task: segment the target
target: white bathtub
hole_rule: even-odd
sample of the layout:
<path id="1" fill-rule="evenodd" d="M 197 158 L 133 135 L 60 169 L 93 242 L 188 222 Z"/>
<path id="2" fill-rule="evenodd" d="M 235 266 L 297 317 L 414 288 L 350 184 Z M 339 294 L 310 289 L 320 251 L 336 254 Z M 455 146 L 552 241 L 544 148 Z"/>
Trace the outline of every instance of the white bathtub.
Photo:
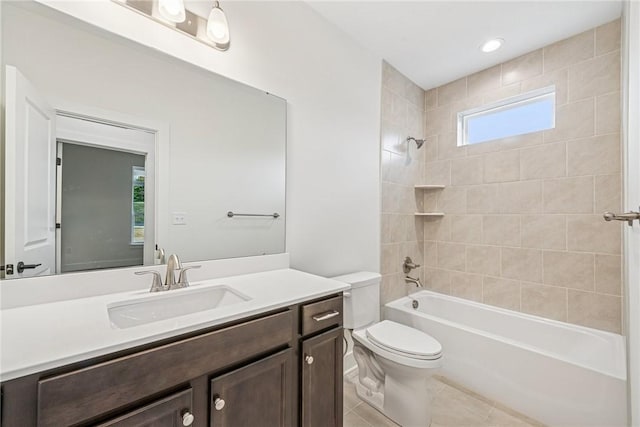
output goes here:
<path id="1" fill-rule="evenodd" d="M 606 427 L 627 425 L 625 339 L 619 335 L 533 316 L 427 291 L 421 292 L 391 302 L 385 305 L 385 318 L 420 329 L 437 339 L 443 346 L 443 362 L 442 375 L 483 395 L 550 426 L 591 426 Z M 420 304 L 416 310 L 411 307 L 414 298 Z"/>

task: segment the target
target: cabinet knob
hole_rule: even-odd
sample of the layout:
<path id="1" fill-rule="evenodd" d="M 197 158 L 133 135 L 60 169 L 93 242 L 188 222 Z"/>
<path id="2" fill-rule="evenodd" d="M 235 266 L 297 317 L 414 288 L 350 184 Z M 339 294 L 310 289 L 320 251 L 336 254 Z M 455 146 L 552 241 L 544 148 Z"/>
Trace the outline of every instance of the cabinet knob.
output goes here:
<path id="1" fill-rule="evenodd" d="M 222 410 L 225 406 L 225 402 L 222 398 L 218 397 L 216 397 L 214 401 L 214 406 L 217 411 L 218 411 Z"/>
<path id="2" fill-rule="evenodd" d="M 314 360 L 313 356 L 309 355 L 306 355 L 304 359 L 307 364 L 309 365 L 313 364 Z"/>
<path id="3" fill-rule="evenodd" d="M 185 411 L 182 416 L 182 422 L 183 426 L 187 427 L 190 426 L 193 422 L 195 418 L 193 414 L 188 411 Z"/>

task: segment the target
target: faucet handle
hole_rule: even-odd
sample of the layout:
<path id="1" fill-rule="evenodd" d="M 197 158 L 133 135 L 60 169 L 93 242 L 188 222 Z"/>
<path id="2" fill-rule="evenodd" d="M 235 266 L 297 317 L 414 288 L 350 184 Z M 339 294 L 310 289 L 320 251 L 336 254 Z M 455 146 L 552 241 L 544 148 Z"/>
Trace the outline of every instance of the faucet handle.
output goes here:
<path id="1" fill-rule="evenodd" d="M 190 266 L 184 267 L 180 269 L 180 273 L 177 285 L 179 286 L 177 287 L 188 287 L 189 283 L 187 277 L 187 271 L 191 269 L 197 269 L 201 267 L 201 265 L 194 265 Z"/>
<path id="2" fill-rule="evenodd" d="M 158 272 L 150 270 L 151 271 L 137 271 L 133 273 L 137 275 L 142 275 L 151 274 L 153 275 L 152 286 L 151 284 L 150 292 L 157 292 L 165 290 L 165 286 L 163 286 L 161 276 Z"/>
<path id="3" fill-rule="evenodd" d="M 409 256 L 407 256 L 404 261 L 403 264 L 403 270 L 405 274 L 411 273 L 410 272 L 410 271 L 419 267 L 420 267 L 420 264 L 415 264 Z"/>

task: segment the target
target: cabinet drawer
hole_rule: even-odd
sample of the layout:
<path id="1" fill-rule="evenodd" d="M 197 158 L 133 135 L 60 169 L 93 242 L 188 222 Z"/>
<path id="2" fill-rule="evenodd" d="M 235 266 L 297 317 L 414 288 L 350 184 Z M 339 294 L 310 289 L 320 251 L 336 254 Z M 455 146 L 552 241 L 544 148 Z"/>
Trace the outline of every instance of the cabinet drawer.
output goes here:
<path id="1" fill-rule="evenodd" d="M 342 296 L 339 296 L 304 305 L 301 308 L 302 335 L 306 335 L 336 325 L 341 325 L 343 321 L 343 300 Z"/>
<path id="2" fill-rule="evenodd" d="M 188 389 L 171 395 L 153 402 L 149 404 L 106 422 L 97 424 L 96 427 L 170 427 L 180 426 L 195 421 L 192 412 L 192 390 Z"/>
<path id="3" fill-rule="evenodd" d="M 193 337 L 181 340 L 50 378 L 38 381 L 38 427 L 56 427 L 80 423 L 110 411 L 125 407 L 148 396 L 187 382 L 192 379 L 212 372 L 290 342 L 293 337 L 293 313 L 286 311 Z"/>

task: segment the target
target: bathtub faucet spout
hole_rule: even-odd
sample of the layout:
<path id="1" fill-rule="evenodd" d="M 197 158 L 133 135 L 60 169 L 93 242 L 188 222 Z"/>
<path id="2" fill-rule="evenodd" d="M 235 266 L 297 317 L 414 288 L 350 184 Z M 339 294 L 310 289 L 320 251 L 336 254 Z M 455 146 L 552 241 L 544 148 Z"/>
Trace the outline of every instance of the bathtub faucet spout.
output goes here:
<path id="1" fill-rule="evenodd" d="M 405 278 L 405 282 L 408 283 L 412 283 L 416 285 L 418 287 L 423 287 L 423 286 L 419 278 L 413 278 L 409 276 L 406 276 Z"/>

